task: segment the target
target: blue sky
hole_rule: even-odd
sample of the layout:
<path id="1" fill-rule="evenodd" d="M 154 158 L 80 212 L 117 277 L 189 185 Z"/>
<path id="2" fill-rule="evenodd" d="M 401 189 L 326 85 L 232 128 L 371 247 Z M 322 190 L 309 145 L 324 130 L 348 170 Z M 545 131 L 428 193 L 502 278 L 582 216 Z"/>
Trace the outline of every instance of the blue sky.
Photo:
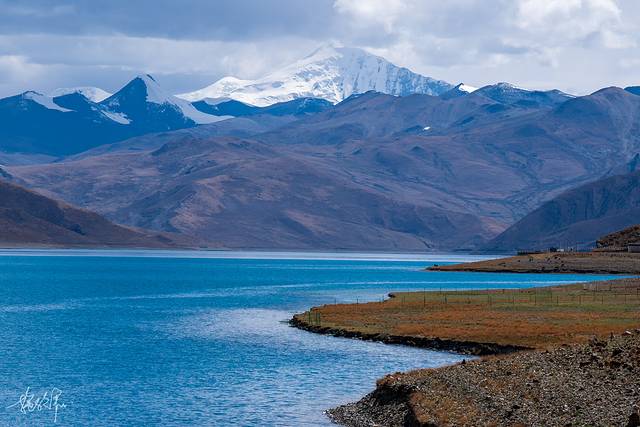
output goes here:
<path id="1" fill-rule="evenodd" d="M 461 82 L 477 86 L 504 81 L 531 88 L 557 88 L 582 95 L 605 86 L 640 84 L 640 1 L 633 0 L 274 0 L 92 1 L 12 1 L 0 0 L 0 97 L 32 89 L 47 92 L 58 87 L 73 86 L 97 86 L 112 92 L 141 71 L 153 74 L 165 88 L 176 93 L 197 89 L 227 74 L 242 78 L 259 77 L 307 54 L 323 43 L 337 42 L 347 46 L 361 47 L 417 72 L 454 83 Z"/>

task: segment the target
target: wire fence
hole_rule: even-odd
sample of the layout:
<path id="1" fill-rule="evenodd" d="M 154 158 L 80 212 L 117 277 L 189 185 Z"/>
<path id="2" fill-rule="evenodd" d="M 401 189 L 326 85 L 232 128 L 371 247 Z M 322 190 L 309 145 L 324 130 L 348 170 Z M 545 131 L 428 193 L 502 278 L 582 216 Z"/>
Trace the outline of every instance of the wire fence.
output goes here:
<path id="1" fill-rule="evenodd" d="M 366 298 L 356 297 L 346 301 L 333 297 L 328 304 L 349 305 L 353 311 L 380 308 L 379 304 L 390 309 L 420 310 L 441 309 L 451 306 L 462 308 L 461 306 L 519 310 L 539 310 L 559 308 L 586 310 L 637 310 L 640 317 L 640 285 L 623 285 L 605 282 L 601 283 L 548 287 L 509 289 L 447 289 L 397 292 L 378 298 Z M 315 307 L 306 313 L 308 324 L 322 326 L 322 309 Z M 367 303 L 376 305 L 364 305 Z"/>

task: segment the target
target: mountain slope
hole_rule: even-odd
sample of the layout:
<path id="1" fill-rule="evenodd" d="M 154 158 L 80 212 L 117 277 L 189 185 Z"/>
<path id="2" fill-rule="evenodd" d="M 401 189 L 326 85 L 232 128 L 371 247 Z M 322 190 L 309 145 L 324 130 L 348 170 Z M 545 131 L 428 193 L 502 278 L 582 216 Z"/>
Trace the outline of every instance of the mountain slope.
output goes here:
<path id="1" fill-rule="evenodd" d="M 312 114 L 327 110 L 333 105 L 327 100 L 316 98 L 298 98 L 293 100 L 278 103 L 263 107 L 259 107 L 232 100 L 213 100 L 209 99 L 193 102 L 192 105 L 200 111 L 211 115 L 242 117 L 258 115 L 271 115 L 276 116 Z"/>
<path id="2" fill-rule="evenodd" d="M 230 98 L 253 105 L 264 106 L 304 97 L 325 99 L 333 103 L 339 102 L 353 94 L 362 93 L 372 90 L 398 96 L 419 93 L 437 95 L 454 87 L 445 82 L 416 74 L 405 68 L 396 66 L 383 58 L 370 54 L 363 50 L 355 48 L 324 46 L 306 57 L 267 76 L 257 80 L 242 80 L 231 77 L 226 77 L 205 88 L 178 96 L 190 101 L 198 101 L 207 98 Z"/>
<path id="3" fill-rule="evenodd" d="M 596 243 L 598 248 L 606 250 L 616 250 L 627 251 L 630 244 L 636 244 L 640 243 L 640 225 L 633 225 L 621 230 L 617 231 L 599 238 Z"/>
<path id="4" fill-rule="evenodd" d="M 134 153 L 118 152 L 30 169 L 27 174 L 36 179 L 31 184 L 45 185 L 80 205 L 97 208 L 114 220 L 151 229 L 179 232 L 198 236 L 228 247 L 245 248 L 368 249 L 395 250 L 406 249 L 421 250 L 434 248 L 436 244 L 457 247 L 474 238 L 482 239 L 485 234 L 481 222 L 473 215 L 435 207 L 418 199 L 403 199 L 384 189 L 353 181 L 348 173 L 328 162 L 318 162 L 314 158 L 257 141 L 227 137 L 209 139 L 174 140 L 155 150 Z"/>
<path id="5" fill-rule="evenodd" d="M 628 86 L 630 87 L 626 87 L 625 90 L 633 94 L 638 95 L 640 96 L 640 86 Z"/>
<path id="6" fill-rule="evenodd" d="M 517 249 L 545 249 L 549 247 L 584 246 L 592 246 L 600 236 L 637 224 L 640 217 L 640 170 L 629 174 L 610 177 L 595 181 L 566 192 L 546 203 L 519 221 L 486 245 L 484 249 L 488 250 L 507 251 Z"/>
<path id="7" fill-rule="evenodd" d="M 171 240 L 160 235 L 147 234 L 114 224 L 95 213 L 71 207 L 13 184 L 0 180 L 0 245 L 7 246 L 91 246 L 132 247 L 169 247 L 174 246 Z"/>

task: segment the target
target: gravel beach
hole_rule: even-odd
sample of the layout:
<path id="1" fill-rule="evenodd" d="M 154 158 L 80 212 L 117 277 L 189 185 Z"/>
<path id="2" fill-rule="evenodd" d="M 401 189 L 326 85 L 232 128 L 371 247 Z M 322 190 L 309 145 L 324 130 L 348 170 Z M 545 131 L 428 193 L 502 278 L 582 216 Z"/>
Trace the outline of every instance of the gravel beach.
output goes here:
<path id="1" fill-rule="evenodd" d="M 550 351 L 526 351 L 507 356 L 490 357 L 442 368 L 392 374 L 378 381 L 376 389 L 360 401 L 330 410 L 328 414 L 337 423 L 352 427 L 375 426 L 639 426 L 640 422 L 638 413 L 640 402 L 640 328 L 606 339 L 593 339 L 586 344 L 560 347 Z"/>

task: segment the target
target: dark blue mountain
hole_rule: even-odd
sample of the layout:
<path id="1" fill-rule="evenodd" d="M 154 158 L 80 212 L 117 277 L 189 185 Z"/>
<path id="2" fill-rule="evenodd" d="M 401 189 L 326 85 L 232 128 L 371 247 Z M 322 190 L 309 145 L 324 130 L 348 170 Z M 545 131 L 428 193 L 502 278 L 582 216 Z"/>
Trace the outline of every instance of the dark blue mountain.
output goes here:
<path id="1" fill-rule="evenodd" d="M 246 116 L 257 114 L 256 112 L 261 108 L 235 100 L 230 99 L 225 101 L 213 103 L 210 101 L 204 100 L 193 102 L 192 105 L 198 110 L 205 113 L 220 116 L 228 115 L 237 117 Z"/>
<path id="2" fill-rule="evenodd" d="M 316 98 L 299 98 L 286 102 L 278 103 L 262 108 L 260 113 L 279 116 L 290 115 L 299 115 L 319 113 L 333 107 L 332 103 L 324 99 Z"/>
<path id="3" fill-rule="evenodd" d="M 71 93 L 53 98 L 34 92 L 28 92 L 0 100 L 0 152 L 34 153 L 61 156 L 78 153 L 101 145 L 152 132 L 180 129 L 222 120 L 226 118 L 211 115 L 200 112 L 187 102 L 167 94 L 160 88 L 152 77 L 146 75 L 137 77 L 115 94 L 99 103 L 95 103 L 80 93 Z"/>
<path id="4" fill-rule="evenodd" d="M 219 102 L 214 104 L 205 100 L 197 101 L 192 104 L 195 108 L 204 113 L 216 115 L 228 115 L 238 117 L 265 114 L 277 116 L 313 114 L 323 111 L 332 107 L 332 103 L 326 100 L 318 98 L 298 98 L 293 100 L 279 103 L 264 107 L 257 107 L 234 100 Z"/>
<path id="5" fill-rule="evenodd" d="M 66 109 L 72 110 L 76 112 L 80 112 L 89 114 L 93 114 L 100 111 L 96 105 L 83 95 L 77 92 L 51 98 L 55 104 Z"/>
<path id="6" fill-rule="evenodd" d="M 558 90 L 542 91 L 533 91 L 520 88 L 507 83 L 499 83 L 494 85 L 485 86 L 473 92 L 473 95 L 480 95 L 506 105 L 511 105 L 524 108 L 554 107 L 561 104 L 566 101 L 574 97 Z"/>
<path id="7" fill-rule="evenodd" d="M 111 120 L 100 112 L 98 108 L 92 109 L 88 100 L 81 102 L 72 95 L 62 97 L 66 107 L 54 103 L 52 99 L 35 92 L 27 92 L 0 100 L 0 150 L 7 152 L 36 153 L 55 155 L 62 155 L 76 153 L 103 144 L 123 139 L 131 135 L 127 128 Z M 79 108 L 77 111 L 67 107 Z"/>
<path id="8" fill-rule="evenodd" d="M 635 95 L 639 95 L 640 97 L 640 86 L 630 86 L 625 88 L 626 91 Z"/>

